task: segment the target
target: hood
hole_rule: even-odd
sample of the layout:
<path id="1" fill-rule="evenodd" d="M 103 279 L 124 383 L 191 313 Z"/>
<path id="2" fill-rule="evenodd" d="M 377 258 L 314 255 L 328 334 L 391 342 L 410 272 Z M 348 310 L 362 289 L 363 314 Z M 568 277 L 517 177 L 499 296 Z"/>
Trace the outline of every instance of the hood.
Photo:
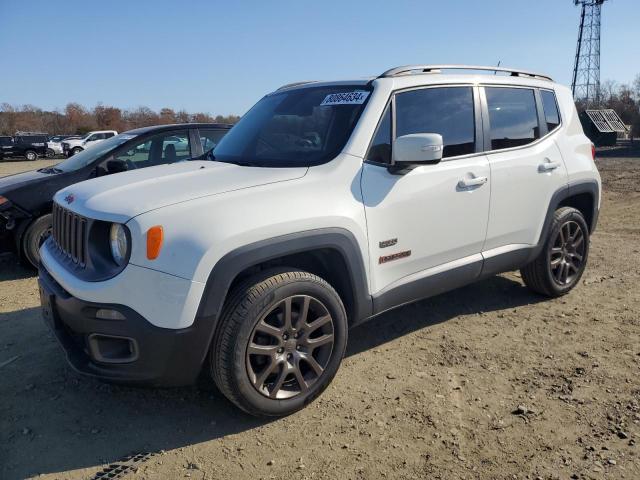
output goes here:
<path id="1" fill-rule="evenodd" d="M 12 191 L 30 183 L 33 184 L 31 185 L 51 179 L 53 173 L 43 173 L 36 170 L 25 172 L 11 175 L 0 178 L 0 194 L 4 195 L 8 194 Z M 11 199 L 10 196 L 7 198 Z"/>
<path id="2" fill-rule="evenodd" d="M 147 168 L 107 176 L 82 182 L 63 189 L 56 193 L 54 200 L 64 207 L 86 217 L 115 222 L 124 223 L 137 215 L 166 206 L 194 199 L 257 186 L 300 178 L 306 174 L 308 167 L 288 168 L 267 168 L 249 167 L 210 161 L 189 161 Z"/>

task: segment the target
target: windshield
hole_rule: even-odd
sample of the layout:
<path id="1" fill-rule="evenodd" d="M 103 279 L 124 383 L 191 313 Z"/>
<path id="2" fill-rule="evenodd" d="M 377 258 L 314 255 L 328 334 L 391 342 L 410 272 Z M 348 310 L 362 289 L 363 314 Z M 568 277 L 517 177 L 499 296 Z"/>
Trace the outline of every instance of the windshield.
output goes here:
<path id="1" fill-rule="evenodd" d="M 66 172 L 70 172 L 83 168 L 123 143 L 136 137 L 136 135 L 129 134 L 123 133 L 125 134 L 120 134 L 98 143 L 74 155 L 68 159 L 56 165 L 56 169 Z"/>
<path id="2" fill-rule="evenodd" d="M 227 133 L 212 152 L 216 161 L 266 167 L 289 167 L 318 165 L 332 160 L 343 148 L 350 136 L 369 96 L 370 88 L 361 86 L 348 86 L 310 87 L 273 93 L 264 97 Z"/>

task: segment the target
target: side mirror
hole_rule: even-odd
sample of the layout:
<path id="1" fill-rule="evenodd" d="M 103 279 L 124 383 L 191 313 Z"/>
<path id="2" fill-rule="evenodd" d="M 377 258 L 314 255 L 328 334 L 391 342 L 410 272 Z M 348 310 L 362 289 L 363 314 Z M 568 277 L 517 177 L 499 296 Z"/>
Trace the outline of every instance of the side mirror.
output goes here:
<path id="1" fill-rule="evenodd" d="M 400 167 L 404 167 L 417 164 L 434 164 L 440 162 L 442 158 L 444 148 L 442 135 L 433 133 L 418 133 L 401 136 L 396 138 L 393 144 L 393 163 Z"/>
<path id="2" fill-rule="evenodd" d="M 128 166 L 126 162 L 122 160 L 109 160 L 107 163 L 107 170 L 109 174 L 120 173 L 128 170 Z"/>

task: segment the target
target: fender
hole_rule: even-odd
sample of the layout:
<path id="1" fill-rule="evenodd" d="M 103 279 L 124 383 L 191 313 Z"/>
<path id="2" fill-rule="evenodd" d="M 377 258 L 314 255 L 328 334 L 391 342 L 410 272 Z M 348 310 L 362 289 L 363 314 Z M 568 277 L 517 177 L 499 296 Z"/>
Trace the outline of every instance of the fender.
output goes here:
<path id="1" fill-rule="evenodd" d="M 537 244 L 532 250 L 529 261 L 535 259 L 543 247 L 549 231 L 553 218 L 555 212 L 563 201 L 573 196 L 583 193 L 588 193 L 592 195 L 594 200 L 593 204 L 592 219 L 591 224 L 589 227 L 591 234 L 596 228 L 599 210 L 598 208 L 600 195 L 599 186 L 596 180 L 585 180 L 583 181 L 571 182 L 566 186 L 556 191 L 552 197 L 545 217 L 545 221 Z"/>
<path id="2" fill-rule="evenodd" d="M 567 198 L 580 193 L 590 193 L 593 197 L 594 200 L 592 214 L 592 220 L 589 226 L 590 234 L 594 232 L 597 226 L 599 213 L 600 193 L 600 186 L 596 180 L 590 179 L 592 180 L 586 180 L 569 183 L 569 192 Z"/>
<path id="3" fill-rule="evenodd" d="M 372 300 L 368 290 L 368 281 L 362 256 L 358 243 L 352 233 L 342 228 L 324 228 L 289 234 L 260 241 L 239 248 L 228 253 L 217 262 L 208 277 L 198 311 L 197 317 L 211 319 L 213 324 L 213 332 L 231 285 L 235 278 L 243 271 L 258 264 L 285 256 L 325 248 L 334 249 L 342 256 L 347 267 L 354 296 L 354 323 L 372 315 Z"/>

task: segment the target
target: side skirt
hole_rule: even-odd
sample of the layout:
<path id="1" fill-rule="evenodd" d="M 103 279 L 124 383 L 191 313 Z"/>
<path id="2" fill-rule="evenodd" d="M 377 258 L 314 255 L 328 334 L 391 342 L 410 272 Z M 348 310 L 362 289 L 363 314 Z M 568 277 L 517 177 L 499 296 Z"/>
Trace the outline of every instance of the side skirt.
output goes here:
<path id="1" fill-rule="evenodd" d="M 469 257 L 463 264 L 458 261 L 428 270 L 419 274 L 406 277 L 402 283 L 390 287 L 373 296 L 374 315 L 353 324 L 356 325 L 392 309 L 453 290 L 500 273 L 519 269 L 531 261 L 532 253 L 535 253 L 535 247 L 528 245 L 513 245 Z"/>
<path id="2" fill-rule="evenodd" d="M 430 269 L 417 275 L 412 275 L 408 277 L 400 284 L 393 285 L 373 296 L 374 315 L 378 315 L 394 308 L 446 292 L 473 282 L 478 279 L 482 269 L 482 257 L 478 254 L 462 265 L 451 265 L 450 269 L 445 266 Z"/>

